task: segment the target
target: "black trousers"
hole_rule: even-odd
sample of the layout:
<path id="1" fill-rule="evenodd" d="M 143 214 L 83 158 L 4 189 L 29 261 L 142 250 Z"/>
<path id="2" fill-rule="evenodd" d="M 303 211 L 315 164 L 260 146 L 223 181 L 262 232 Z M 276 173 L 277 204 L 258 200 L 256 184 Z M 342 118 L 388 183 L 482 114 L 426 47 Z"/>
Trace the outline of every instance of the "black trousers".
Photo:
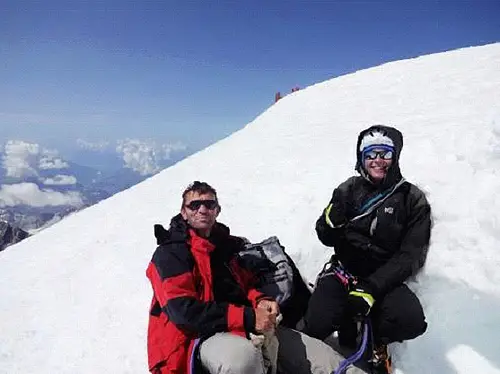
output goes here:
<path id="1" fill-rule="evenodd" d="M 416 296 L 406 285 L 402 284 L 388 293 L 382 299 L 377 299 L 370 313 L 375 342 L 375 344 L 388 344 L 393 342 L 412 339 L 426 332 L 427 325 L 421 304 Z M 335 331 L 340 331 L 348 325 L 354 326 L 352 317 L 347 312 L 347 300 L 348 292 L 345 286 L 333 275 L 329 274 L 321 277 L 309 301 L 308 308 L 305 315 L 303 332 L 313 337 L 323 340 Z"/>

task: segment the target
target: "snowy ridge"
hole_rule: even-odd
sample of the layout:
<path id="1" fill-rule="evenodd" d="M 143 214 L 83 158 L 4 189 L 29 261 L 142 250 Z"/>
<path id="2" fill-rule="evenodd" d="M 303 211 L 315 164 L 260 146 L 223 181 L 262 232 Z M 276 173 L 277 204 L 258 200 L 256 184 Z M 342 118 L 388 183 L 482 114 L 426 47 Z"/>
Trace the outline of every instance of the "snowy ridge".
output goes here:
<path id="1" fill-rule="evenodd" d="M 422 299 L 429 323 L 429 330 L 423 337 L 394 347 L 397 373 L 500 373 L 500 214 L 500 47 L 499 43 L 395 62 L 326 81 L 285 97 L 243 129 L 136 186 L 64 220 L 0 254 L 0 319 L 2 323 L 0 338 L 0 373 L 146 373 L 146 327 L 151 291 L 144 271 L 155 247 L 152 225 L 158 222 L 167 224 L 180 207 L 180 195 L 186 185 L 194 179 L 205 180 L 217 188 L 222 206 L 221 221 L 229 225 L 233 233 L 257 241 L 276 234 L 308 278 L 312 281 L 330 252 L 315 238 L 314 223 L 331 196 L 332 188 L 354 173 L 356 137 L 359 131 L 372 124 L 381 123 L 396 126 L 404 133 L 405 143 L 401 157 L 401 169 L 406 179 L 419 185 L 427 194 L 433 209 L 434 226 L 427 266 L 413 287 Z"/>

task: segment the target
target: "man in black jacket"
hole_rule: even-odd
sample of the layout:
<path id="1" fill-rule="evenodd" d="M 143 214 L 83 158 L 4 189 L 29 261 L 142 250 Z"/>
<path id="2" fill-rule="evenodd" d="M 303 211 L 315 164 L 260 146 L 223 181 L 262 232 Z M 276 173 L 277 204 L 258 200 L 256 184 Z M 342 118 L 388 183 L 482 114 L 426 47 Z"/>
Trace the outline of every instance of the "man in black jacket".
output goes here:
<path id="1" fill-rule="evenodd" d="M 394 128 L 383 126 L 373 126 L 360 133 L 357 143 L 357 159 L 356 170 L 362 175 L 350 178 L 335 189 L 329 204 L 317 221 L 316 228 L 318 237 L 323 244 L 334 247 L 335 254 L 319 276 L 304 319 L 304 333 L 323 340 L 334 331 L 339 331 L 339 344 L 355 346 L 356 329 L 353 319 L 370 315 L 374 332 L 375 346 L 372 364 L 376 372 L 391 373 L 391 364 L 387 349 L 387 343 L 412 339 L 424 333 L 427 326 L 421 304 L 416 295 L 403 283 L 424 264 L 430 238 L 431 224 L 430 207 L 423 192 L 414 185 L 404 180 L 399 169 L 399 158 L 403 144 L 402 133 Z"/>

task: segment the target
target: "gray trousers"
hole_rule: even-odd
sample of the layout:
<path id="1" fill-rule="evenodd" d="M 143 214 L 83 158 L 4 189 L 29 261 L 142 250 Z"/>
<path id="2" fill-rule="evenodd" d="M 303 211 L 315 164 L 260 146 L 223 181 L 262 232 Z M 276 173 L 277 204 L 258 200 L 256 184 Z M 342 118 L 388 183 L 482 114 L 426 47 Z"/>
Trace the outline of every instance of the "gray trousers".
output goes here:
<path id="1" fill-rule="evenodd" d="M 278 327 L 276 333 L 279 341 L 278 362 L 278 369 L 281 374 L 331 374 L 338 366 L 344 357 L 338 353 L 325 343 L 294 330 L 284 327 Z M 211 374 L 265 374 L 264 362 L 260 349 L 255 348 L 251 342 L 245 338 L 229 333 L 218 333 L 203 342 L 200 348 L 200 357 L 202 365 Z M 365 372 L 357 368 L 349 368 L 347 374 L 360 374 Z"/>

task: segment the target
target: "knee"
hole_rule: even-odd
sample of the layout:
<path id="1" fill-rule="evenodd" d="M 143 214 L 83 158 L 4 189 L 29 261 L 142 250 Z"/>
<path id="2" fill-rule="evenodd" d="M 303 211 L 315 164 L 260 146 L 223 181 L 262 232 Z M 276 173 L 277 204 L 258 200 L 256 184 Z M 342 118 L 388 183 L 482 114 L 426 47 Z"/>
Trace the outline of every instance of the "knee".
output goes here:
<path id="1" fill-rule="evenodd" d="M 427 323 L 423 313 L 415 313 L 410 315 L 407 315 L 403 318 L 382 321 L 379 327 L 380 338 L 383 343 L 388 344 L 398 340 L 399 342 L 413 339 L 425 333 L 427 329 Z"/>
<path id="2" fill-rule="evenodd" d="M 384 337 L 388 338 L 389 342 L 396 341 L 400 341 L 413 339 L 423 334 L 427 328 L 427 324 L 422 306 L 415 294 L 404 284 L 390 293 L 385 297 L 379 310 L 378 316 L 380 333 Z"/>
<path id="3" fill-rule="evenodd" d="M 425 316 L 422 308 L 413 308 L 411 314 L 409 311 L 406 315 L 406 319 L 401 317 L 401 321 L 406 327 L 402 330 L 405 331 L 405 335 L 402 340 L 406 340 L 413 339 L 421 335 L 425 332 L 427 328 L 427 324 Z"/>
<path id="4" fill-rule="evenodd" d="M 329 321 L 325 321 L 325 319 L 319 318 L 309 318 L 305 317 L 303 321 L 303 327 L 299 330 L 303 333 L 311 337 L 321 340 L 325 340 L 329 335 L 333 333 L 334 329 L 333 324 Z"/>
<path id="5" fill-rule="evenodd" d="M 225 347 L 224 351 L 216 350 L 206 351 L 202 352 L 201 359 L 203 366 L 210 374 L 230 374 L 234 373 L 249 374 L 262 374 L 264 370 L 263 358 L 261 352 L 256 348 L 250 342 L 245 340 L 244 342 L 235 340 L 231 347 Z M 218 347 L 222 349 L 224 347 Z"/>
<path id="6" fill-rule="evenodd" d="M 252 346 L 245 350 L 238 352 L 234 352 L 234 354 L 226 357 L 226 362 L 223 366 L 221 373 L 260 374 L 264 372 L 264 367 L 262 354 L 259 350 Z"/>
<path id="7" fill-rule="evenodd" d="M 427 329 L 427 323 L 424 318 L 418 320 L 408 321 L 408 324 L 400 330 L 400 336 L 393 340 L 401 341 L 410 340 L 418 337 L 419 336 L 424 334 Z"/>
<path id="8" fill-rule="evenodd" d="M 425 333 L 426 330 L 428 325 L 425 319 L 425 316 L 422 312 L 420 315 L 416 316 L 415 317 L 411 324 L 411 332 L 412 332 L 411 336 L 406 339 L 406 340 L 415 338 Z"/>

